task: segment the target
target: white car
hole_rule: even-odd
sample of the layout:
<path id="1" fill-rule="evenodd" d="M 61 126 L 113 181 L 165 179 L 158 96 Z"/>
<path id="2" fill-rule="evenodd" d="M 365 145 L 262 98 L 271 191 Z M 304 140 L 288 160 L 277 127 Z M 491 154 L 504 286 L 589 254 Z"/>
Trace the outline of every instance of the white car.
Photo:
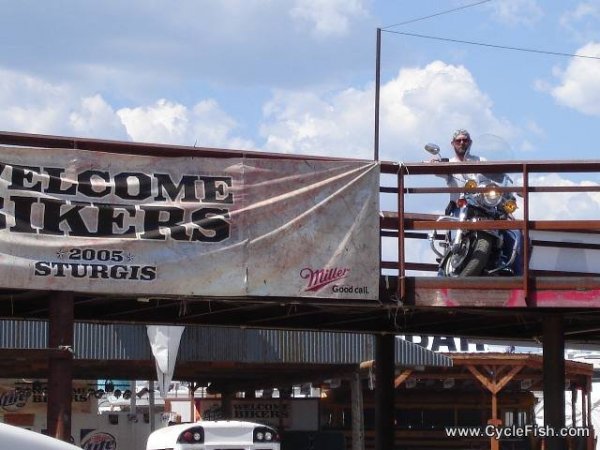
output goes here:
<path id="1" fill-rule="evenodd" d="M 81 448 L 57 439 L 36 432 L 6 424 L 0 422 L 0 450 L 30 449 L 43 450 L 81 450 Z"/>
<path id="2" fill-rule="evenodd" d="M 207 450 L 224 449 L 247 450 L 280 450 L 280 439 L 276 430 L 263 424 L 241 421 L 202 421 L 191 423 L 172 425 L 155 431 L 148 436 L 146 450 Z"/>

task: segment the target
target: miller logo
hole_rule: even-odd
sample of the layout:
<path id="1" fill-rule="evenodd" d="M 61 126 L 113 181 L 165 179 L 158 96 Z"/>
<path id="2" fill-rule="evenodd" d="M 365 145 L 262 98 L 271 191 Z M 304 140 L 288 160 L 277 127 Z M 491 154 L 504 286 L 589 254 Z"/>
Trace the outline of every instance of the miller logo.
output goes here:
<path id="1" fill-rule="evenodd" d="M 114 436 L 108 433 L 104 432 L 95 432 L 87 436 L 82 442 L 81 447 L 86 450 L 117 450 L 117 445 L 116 440 Z"/>
<path id="2" fill-rule="evenodd" d="M 14 411 L 25 406 L 30 395 L 30 392 L 20 389 L 16 389 L 12 390 L 8 390 L 0 393 L 0 409 L 8 411 Z"/>
<path id="3" fill-rule="evenodd" d="M 344 278 L 347 276 L 350 270 L 349 268 L 341 268 L 336 267 L 332 268 L 322 268 L 320 269 L 304 268 L 300 271 L 301 278 L 307 280 L 307 285 L 304 291 L 317 291 L 331 283 Z"/>

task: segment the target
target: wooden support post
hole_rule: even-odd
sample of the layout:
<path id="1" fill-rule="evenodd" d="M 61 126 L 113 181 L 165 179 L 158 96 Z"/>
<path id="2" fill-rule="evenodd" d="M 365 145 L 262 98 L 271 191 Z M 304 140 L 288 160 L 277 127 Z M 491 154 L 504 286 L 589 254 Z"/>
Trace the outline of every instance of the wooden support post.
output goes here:
<path id="1" fill-rule="evenodd" d="M 394 448 L 394 444 L 395 428 L 394 424 L 395 408 L 395 393 L 394 386 L 395 364 L 395 335 L 385 334 L 387 335 L 376 335 L 375 342 L 376 346 L 375 371 L 375 450 L 389 450 Z"/>
<path id="2" fill-rule="evenodd" d="M 233 416 L 233 405 L 232 407 L 233 391 L 228 386 L 221 391 L 221 408 L 223 419 L 231 420 Z"/>
<path id="3" fill-rule="evenodd" d="M 362 385 L 359 372 L 358 371 L 352 374 L 351 385 L 352 418 L 352 450 L 365 450 L 364 435 L 363 399 L 363 394 Z"/>
<path id="4" fill-rule="evenodd" d="M 506 385 L 522 368 L 522 366 L 513 366 L 508 372 L 498 375 L 504 370 L 504 366 L 485 366 L 482 370 L 473 365 L 468 365 L 467 368 L 471 373 L 492 395 L 492 403 L 491 407 L 492 413 L 492 417 L 488 420 L 488 424 L 498 427 L 502 426 L 502 421 L 498 416 L 497 395 Z M 491 450 L 499 450 L 499 442 L 495 437 L 490 437 L 490 446 Z"/>
<path id="5" fill-rule="evenodd" d="M 494 390 L 492 393 L 492 419 L 488 422 L 496 427 L 500 427 L 502 423 L 498 418 L 497 394 Z M 493 437 L 492 436 L 490 443 L 490 450 L 499 450 L 499 440 Z"/>
<path id="6" fill-rule="evenodd" d="M 565 426 L 565 372 L 564 349 L 564 324 L 561 316 L 557 314 L 545 316 L 543 324 L 543 370 L 544 386 L 543 390 L 544 400 L 544 425 L 549 428 L 554 429 L 555 433 Z M 566 439 L 558 436 L 546 437 L 546 450 L 564 450 L 566 446 Z"/>
<path id="7" fill-rule="evenodd" d="M 71 437 L 72 389 L 74 317 L 74 297 L 72 292 L 58 292 L 50 298 L 49 313 L 49 337 L 48 346 L 52 349 L 61 349 L 65 354 L 51 356 L 49 362 L 48 389 L 47 418 L 47 427 L 49 435 L 64 441 L 70 441 Z"/>

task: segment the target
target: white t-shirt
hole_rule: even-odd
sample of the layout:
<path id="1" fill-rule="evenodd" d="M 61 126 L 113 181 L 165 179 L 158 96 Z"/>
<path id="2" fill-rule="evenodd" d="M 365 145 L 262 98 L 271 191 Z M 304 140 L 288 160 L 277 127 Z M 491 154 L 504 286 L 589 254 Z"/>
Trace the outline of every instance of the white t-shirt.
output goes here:
<path id="1" fill-rule="evenodd" d="M 463 187 L 467 180 L 472 179 L 477 179 L 478 173 L 455 173 L 451 175 L 438 175 L 445 179 L 448 187 Z M 449 162 L 480 162 L 487 161 L 486 158 L 482 157 L 476 155 L 468 154 L 463 161 L 460 160 L 455 156 L 449 159 Z M 460 197 L 460 193 L 454 192 L 450 194 L 450 200 L 455 201 Z"/>

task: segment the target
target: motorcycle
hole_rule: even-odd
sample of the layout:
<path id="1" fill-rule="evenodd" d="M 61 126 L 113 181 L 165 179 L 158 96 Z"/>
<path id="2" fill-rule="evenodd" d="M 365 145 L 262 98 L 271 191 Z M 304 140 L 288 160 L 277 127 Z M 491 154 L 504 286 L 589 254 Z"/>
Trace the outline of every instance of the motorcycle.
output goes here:
<path id="1" fill-rule="evenodd" d="M 522 243 L 522 236 L 520 230 L 478 230 L 459 229 L 449 230 L 440 236 L 435 229 L 428 234 L 431 248 L 437 256 L 438 275 L 449 277 L 491 276 L 504 276 L 519 275 L 523 272 L 520 258 Z M 510 187 L 514 183 L 507 174 L 470 174 L 464 179 L 451 175 L 460 185 L 464 184 L 465 191 L 460 194 L 454 205 L 449 205 L 444 215 L 440 216 L 436 221 L 473 222 L 489 220 L 514 220 L 513 214 L 517 208 L 516 196 L 511 192 L 498 190 L 499 187 Z M 434 144 L 427 144 L 424 149 L 434 156 L 433 160 L 448 162 L 447 158 L 440 158 L 440 148 Z"/>

